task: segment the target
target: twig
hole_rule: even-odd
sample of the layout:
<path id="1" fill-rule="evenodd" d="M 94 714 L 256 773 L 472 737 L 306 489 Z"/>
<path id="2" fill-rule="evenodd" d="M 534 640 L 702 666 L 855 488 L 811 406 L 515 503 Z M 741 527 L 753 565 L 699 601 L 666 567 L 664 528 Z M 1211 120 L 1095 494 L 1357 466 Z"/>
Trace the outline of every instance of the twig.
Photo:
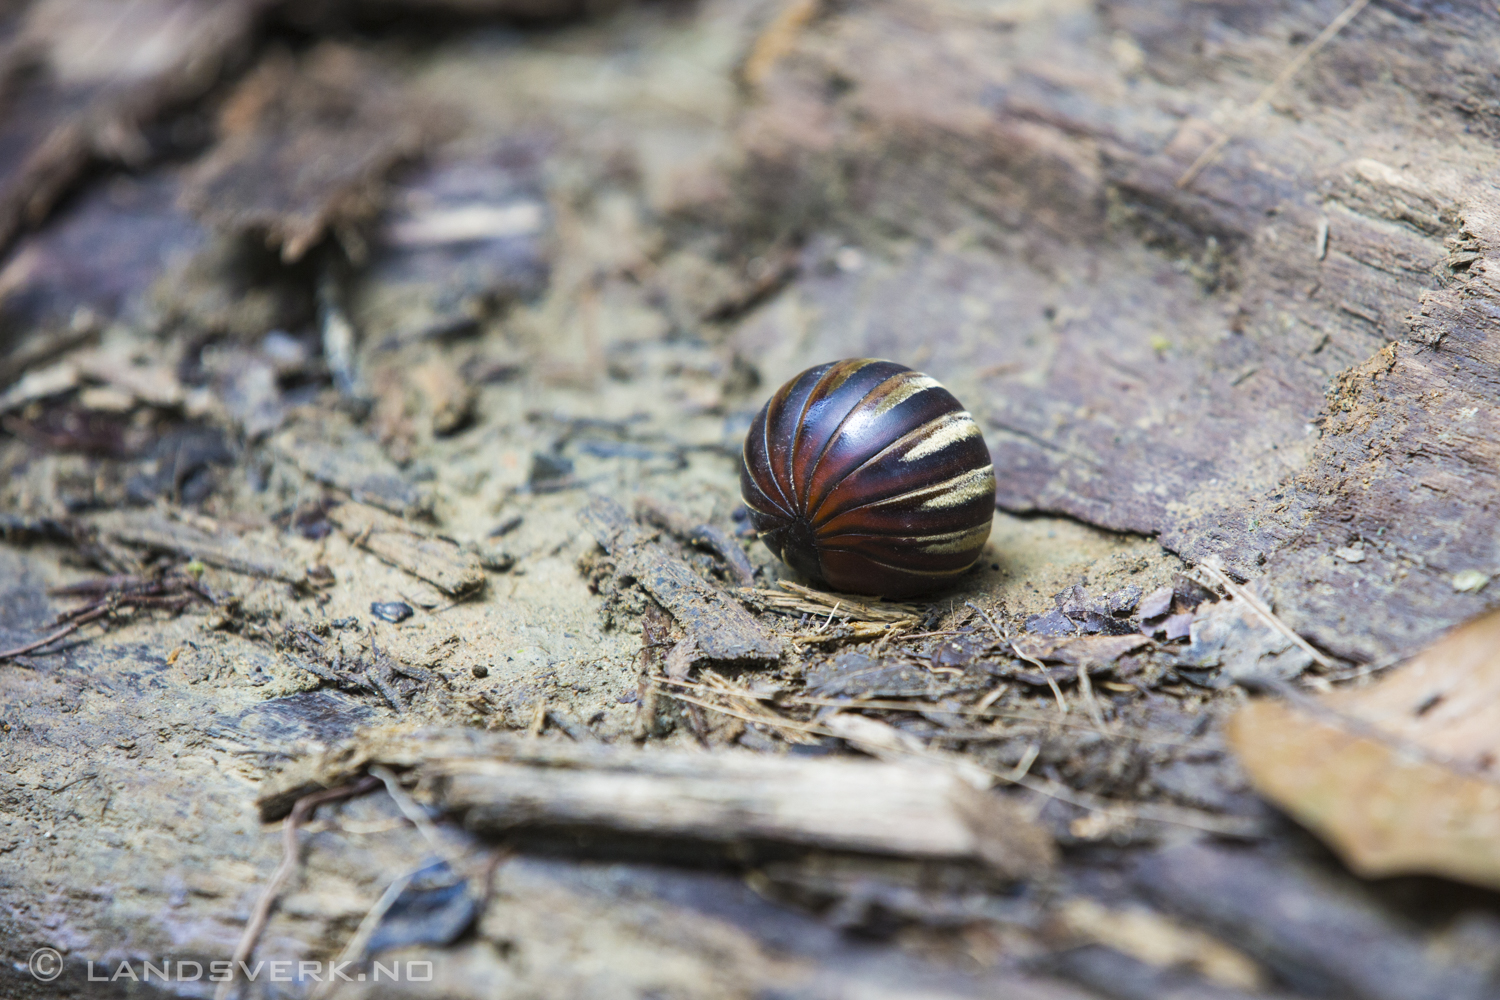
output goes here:
<path id="1" fill-rule="evenodd" d="M 1009 646 L 1015 656 L 1033 665 L 1039 670 L 1052 692 L 1062 714 L 1068 714 L 1069 707 L 1059 685 L 1039 659 L 1022 652 L 1006 630 L 1001 629 L 983 610 L 971 602 L 966 602 L 966 606 L 978 612 L 995 632 L 1002 642 Z M 990 700 L 984 703 L 985 707 L 994 700 Z"/>
<path id="2" fill-rule="evenodd" d="M 1005 681 L 1001 681 L 997 686 L 985 695 L 974 707 L 976 711 L 983 712 L 990 708 L 993 704 L 1009 690 L 1009 684 Z"/>
<path id="3" fill-rule="evenodd" d="M 1105 728 L 1105 722 L 1091 683 L 1086 662 L 1080 662 L 1077 667 L 1077 676 L 1082 697 L 1086 711 L 1092 721 L 1101 729 Z"/>
<path id="4" fill-rule="evenodd" d="M 1043 666 L 1043 676 L 1052 692 L 1059 707 L 1060 713 L 1066 715 L 1069 711 L 1069 706 L 1057 682 Z M 1039 666 L 1041 666 L 1040 662 L 1034 659 L 1029 661 Z"/>
<path id="5" fill-rule="evenodd" d="M 407 793 L 394 773 L 382 765 L 372 765 L 368 774 L 379 780 L 406 820 L 412 823 L 456 878 L 462 878 L 460 871 L 465 860 L 443 840 L 441 833 L 422 807 Z M 355 933 L 339 954 L 337 962 L 343 964 L 358 960 L 386 914 L 417 875 L 434 866 L 429 862 L 425 862 L 402 874 L 389 884 L 379 899 L 363 917 Z M 486 898 L 494 871 L 508 855 L 504 850 L 495 852 L 483 871 Z M 315 988 L 311 996 L 316 1000 L 327 995 L 337 980 L 330 978 Z"/>
<path id="6" fill-rule="evenodd" d="M 818 13 L 821 0 L 791 0 L 776 15 L 755 41 L 741 71 L 742 78 L 749 86 L 757 88 L 761 86 L 777 62 L 794 47 L 796 37 Z"/>
<path id="7" fill-rule="evenodd" d="M 1403 655 L 1389 656 L 1381 660 L 1358 667 L 1332 673 L 1320 675 L 1320 679 L 1329 683 L 1339 683 L 1356 680 L 1381 672 L 1406 661 L 1410 657 Z"/>
<path id="8" fill-rule="evenodd" d="M 69 635 L 85 624 L 103 615 L 107 609 L 101 609 L 98 613 L 90 617 L 79 618 L 63 628 L 41 639 L 27 645 L 6 651 L 0 652 L 0 662 L 24 655 Z"/>
<path id="9" fill-rule="evenodd" d="M 1220 586 L 1237 599 L 1242 600 L 1264 620 L 1269 626 L 1299 647 L 1324 669 L 1333 669 L 1336 665 L 1332 659 L 1315 648 L 1283 622 L 1275 614 L 1247 589 L 1236 583 L 1225 574 L 1220 567 L 1208 560 L 1199 565 Z"/>
<path id="10" fill-rule="evenodd" d="M 163 608 L 180 613 L 195 596 L 216 603 L 190 579 L 177 574 L 158 579 L 147 579 L 134 575 L 117 575 L 49 589 L 48 593 L 54 596 L 93 597 L 87 604 L 58 615 L 53 624 L 69 623 L 62 628 L 25 646 L 0 652 L 0 662 L 24 655 L 65 637 L 87 623 L 98 620 L 117 610 L 125 608 Z"/>
<path id="11" fill-rule="evenodd" d="M 299 863 L 298 829 L 316 807 L 324 803 L 360 795 L 379 784 L 379 778 L 368 776 L 351 784 L 303 796 L 296 801 L 291 812 L 283 822 L 283 859 L 257 902 L 233 955 L 230 976 L 218 984 L 215 993 L 215 1000 L 227 1000 L 234 988 L 234 967 L 242 965 L 250 956 L 268 920 L 271 908 L 284 885 L 290 878 Z"/>
<path id="12" fill-rule="evenodd" d="M 999 640 L 1008 644 L 1009 640 L 1008 636 L 984 610 L 972 602 L 966 602 L 965 606 L 977 612 L 991 628 Z"/>
<path id="13" fill-rule="evenodd" d="M 373 765 L 368 769 L 370 774 L 379 779 L 384 785 L 387 792 L 405 817 L 416 827 L 433 851 L 456 872 L 465 867 L 465 860 L 462 854 L 444 840 L 442 833 L 428 815 L 425 809 L 412 798 L 401 785 L 396 775 L 383 765 Z"/>
<path id="14" fill-rule="evenodd" d="M 1050 714 L 1014 709 L 976 708 L 947 709 L 949 714 L 986 718 L 1007 718 L 1084 731 L 1107 737 L 1115 737 L 1142 743 L 1170 747 L 1205 747 L 1204 741 L 1158 737 L 1145 730 L 1122 727 L 1115 729 L 1099 728 L 1090 723 L 1069 721 Z M 814 707 L 831 707 L 851 710 L 923 712 L 933 709 L 932 704 L 909 701 L 834 699 L 794 695 L 760 694 L 744 689 L 735 689 L 732 693 L 742 698 L 763 701 L 775 701 L 781 704 Z M 665 683 L 692 689 L 720 692 L 720 688 L 691 682 L 664 679 Z M 662 692 L 674 698 L 670 692 Z"/>
<path id="15" fill-rule="evenodd" d="M 366 914 L 348 943 L 341 951 L 334 967 L 337 968 L 354 961 L 361 955 L 385 915 L 417 874 L 430 865 L 424 864 L 399 876 L 390 884 L 376 903 Z M 314 1000 L 325 997 L 337 981 L 331 976 L 315 987 L 311 995 Z"/>
<path id="16" fill-rule="evenodd" d="M 1022 758 L 1006 778 L 1010 783 L 1017 783 L 1027 776 L 1031 767 L 1040 754 L 1040 744 L 1032 743 L 1027 748 Z"/>
<path id="17" fill-rule="evenodd" d="M 966 765 L 995 779 L 1089 811 L 1133 820 L 1142 819 L 1230 836 L 1257 836 L 1261 831 L 1261 825 L 1253 820 L 1236 817 L 1219 817 L 1196 810 L 1142 803 L 1132 804 L 1105 799 L 1072 789 L 1049 779 L 1037 779 L 1025 774 L 1013 778 L 1011 771 L 998 771 L 964 761 Z M 834 731 L 825 726 L 740 712 L 679 693 L 672 693 L 671 697 L 727 715 L 763 725 L 842 739 L 847 742 L 888 753 L 894 748 L 886 744 L 874 744 L 848 733 Z M 953 758 L 924 749 L 920 751 L 899 751 L 910 756 L 951 767 L 957 763 Z"/>
<path id="18" fill-rule="evenodd" d="M 1200 173 L 1215 161 L 1226 147 L 1247 129 L 1252 119 L 1267 107 L 1285 85 L 1368 4 L 1370 0 L 1353 0 L 1338 16 L 1294 56 L 1271 82 L 1267 84 L 1231 129 L 1223 133 L 1200 154 L 1174 184 L 1179 189 L 1186 189 Z"/>

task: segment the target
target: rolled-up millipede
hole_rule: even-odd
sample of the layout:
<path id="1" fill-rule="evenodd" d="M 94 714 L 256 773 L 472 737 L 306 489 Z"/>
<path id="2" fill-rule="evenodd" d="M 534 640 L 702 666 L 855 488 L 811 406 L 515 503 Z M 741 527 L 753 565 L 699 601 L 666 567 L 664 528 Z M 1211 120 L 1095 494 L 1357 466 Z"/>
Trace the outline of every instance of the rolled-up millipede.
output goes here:
<path id="1" fill-rule="evenodd" d="M 977 560 L 990 534 L 996 491 L 993 465 L 978 425 L 957 399 L 934 379 L 888 360 L 848 359 L 810 368 L 782 386 L 756 416 L 742 451 L 741 490 L 752 524 L 768 547 L 794 570 L 835 590 L 890 597 L 912 596 L 948 586 Z"/>

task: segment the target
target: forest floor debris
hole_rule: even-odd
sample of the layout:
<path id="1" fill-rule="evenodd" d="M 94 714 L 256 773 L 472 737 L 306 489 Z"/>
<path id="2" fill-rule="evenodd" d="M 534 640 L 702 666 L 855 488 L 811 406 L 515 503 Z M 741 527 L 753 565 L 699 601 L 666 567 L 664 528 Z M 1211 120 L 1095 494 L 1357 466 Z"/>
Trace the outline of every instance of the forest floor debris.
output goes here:
<path id="1" fill-rule="evenodd" d="M 1500 695 L 1500 617 L 1492 614 L 1462 626 L 1396 670 L 1364 684 L 1315 696 L 1271 687 L 1272 697 L 1245 706 L 1230 721 L 1225 733 L 1258 790 L 1329 842 L 1352 869 L 1372 878 L 1414 873 L 1437 875 L 1500 889 Z"/>
<path id="2" fill-rule="evenodd" d="M 1184 190 L 1172 183 L 1211 140 L 1214 110 L 1243 104 L 1327 18 L 1316 10 L 1110 2 L 1084 7 L 726 2 L 604 5 L 494 0 L 404 31 L 428 4 L 130 4 L 98 24 L 99 5 L 21 0 L 0 27 L 55 46 L 5 49 L 15 164 L 0 157 L 0 238 L 24 201 L 31 222 L 0 274 L 0 651 L 0 856 L 25 858 L 0 905 L 0 993 L 31 947 L 61 947 L 79 981 L 102 953 L 236 955 L 254 924 L 256 961 L 406 952 L 436 962 L 431 996 L 992 996 L 1045 1000 L 1156 997 L 1484 998 L 1500 940 L 1487 836 L 1486 671 L 1401 659 L 1495 600 L 1493 385 L 1493 186 L 1493 143 L 1470 87 L 1493 63 L 1480 14 L 1369 5 L 1267 117 Z M 940 378 L 971 408 L 1004 474 L 989 547 L 952 591 L 903 606 L 823 591 L 791 576 L 748 532 L 736 485 L 740 441 L 770 385 L 837 356 L 891 356 Z M 352 796 L 280 829 L 260 823 L 293 808 L 315 763 L 332 782 L 377 777 L 386 793 Z M 151 37 L 163 63 L 92 76 L 76 52 Z M 1401 778 L 1425 812 L 1371 817 Z M 292 832 L 302 857 L 291 879 L 269 894 Z M 524 8 L 569 19 L 486 27 Z M 201 76 L 176 58 L 202 40 Z"/>

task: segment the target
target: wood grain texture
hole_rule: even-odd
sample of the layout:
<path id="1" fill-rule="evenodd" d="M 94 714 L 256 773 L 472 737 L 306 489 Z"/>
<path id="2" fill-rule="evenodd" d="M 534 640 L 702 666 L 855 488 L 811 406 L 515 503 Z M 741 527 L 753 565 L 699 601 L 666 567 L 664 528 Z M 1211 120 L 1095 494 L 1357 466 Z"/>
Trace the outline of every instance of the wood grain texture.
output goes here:
<path id="1" fill-rule="evenodd" d="M 142 132 L 169 111 L 202 96 L 219 80 L 220 72 L 242 60 L 252 44 L 266 0 L 156 0 L 133 4 L 127 10 L 86 0 L 39 0 L 8 4 L 0 14 L 0 216 L 0 249 L 5 249 L 24 228 L 37 225 L 95 162 L 139 164 L 153 152 Z"/>
<path id="2" fill-rule="evenodd" d="M 479 555 L 463 549 L 453 541 L 424 533 L 401 519 L 369 506 L 349 501 L 332 509 L 326 516 L 346 533 L 355 544 L 366 549 L 384 561 L 434 585 L 447 594 L 454 596 L 470 593 L 483 585 L 485 578 Z"/>
<path id="3" fill-rule="evenodd" d="M 686 753 L 533 740 L 504 734 L 451 730 L 418 731 L 378 730 L 286 769 L 257 799 L 263 816 L 273 819 L 310 788 L 337 786 L 376 762 L 408 769 L 421 794 L 439 810 L 460 816 L 468 829 L 498 835 L 529 826 L 720 843 L 772 842 L 808 848 L 954 862 L 983 862 L 1005 877 L 1039 876 L 1056 862 L 1052 839 L 1008 801 L 975 788 L 952 769 L 934 765 L 850 759 L 801 759 L 740 753 Z"/>
<path id="4" fill-rule="evenodd" d="M 580 515 L 581 520 L 615 562 L 621 575 L 633 577 L 672 614 L 705 659 L 725 663 L 775 662 L 781 654 L 778 644 L 767 634 L 739 602 L 695 573 L 692 569 L 654 542 L 618 503 L 603 497 L 594 497 Z"/>
<path id="5" fill-rule="evenodd" d="M 1500 570 L 1500 540 L 1491 532 L 1497 386 L 1489 372 L 1500 331 L 1500 292 L 1487 275 L 1497 246 L 1494 150 L 1500 115 L 1487 41 L 1500 26 L 1494 7 L 1467 2 L 1430 17 L 1424 9 L 1372 4 L 1187 188 L 1175 186 L 1185 169 L 1283 65 L 1343 7 L 1338 3 L 1225 7 L 1116 0 L 987 15 L 965 8 L 883 0 L 816 22 L 768 74 L 740 135 L 753 166 L 741 183 L 768 217 L 816 208 L 873 249 L 858 267 L 833 266 L 832 248 L 812 248 L 803 273 L 784 300 L 741 323 L 735 345 L 780 379 L 820 355 L 867 354 L 920 364 L 966 400 L 987 431 L 1005 509 L 1063 513 L 1112 530 L 1151 533 L 1192 561 L 1218 555 L 1240 577 L 1268 576 L 1279 611 L 1327 649 L 1358 660 L 1411 651 L 1493 599 L 1453 590 L 1454 572 Z M 1332 554 L 1358 538 L 1381 553 L 1354 566 Z"/>

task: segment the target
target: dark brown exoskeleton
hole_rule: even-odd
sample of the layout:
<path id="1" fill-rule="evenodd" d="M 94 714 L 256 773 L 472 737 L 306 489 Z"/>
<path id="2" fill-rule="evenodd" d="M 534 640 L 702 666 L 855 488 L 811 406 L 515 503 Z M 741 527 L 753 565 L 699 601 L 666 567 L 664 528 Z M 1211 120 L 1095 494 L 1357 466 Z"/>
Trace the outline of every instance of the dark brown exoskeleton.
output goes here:
<path id="1" fill-rule="evenodd" d="M 910 596 L 949 585 L 975 562 L 990 534 L 996 491 L 992 462 L 978 425 L 953 395 L 932 378 L 887 360 L 849 359 L 810 368 L 780 388 L 753 421 L 742 452 L 741 489 L 752 523 L 770 549 L 797 571 L 836 590 L 893 597 Z"/>

